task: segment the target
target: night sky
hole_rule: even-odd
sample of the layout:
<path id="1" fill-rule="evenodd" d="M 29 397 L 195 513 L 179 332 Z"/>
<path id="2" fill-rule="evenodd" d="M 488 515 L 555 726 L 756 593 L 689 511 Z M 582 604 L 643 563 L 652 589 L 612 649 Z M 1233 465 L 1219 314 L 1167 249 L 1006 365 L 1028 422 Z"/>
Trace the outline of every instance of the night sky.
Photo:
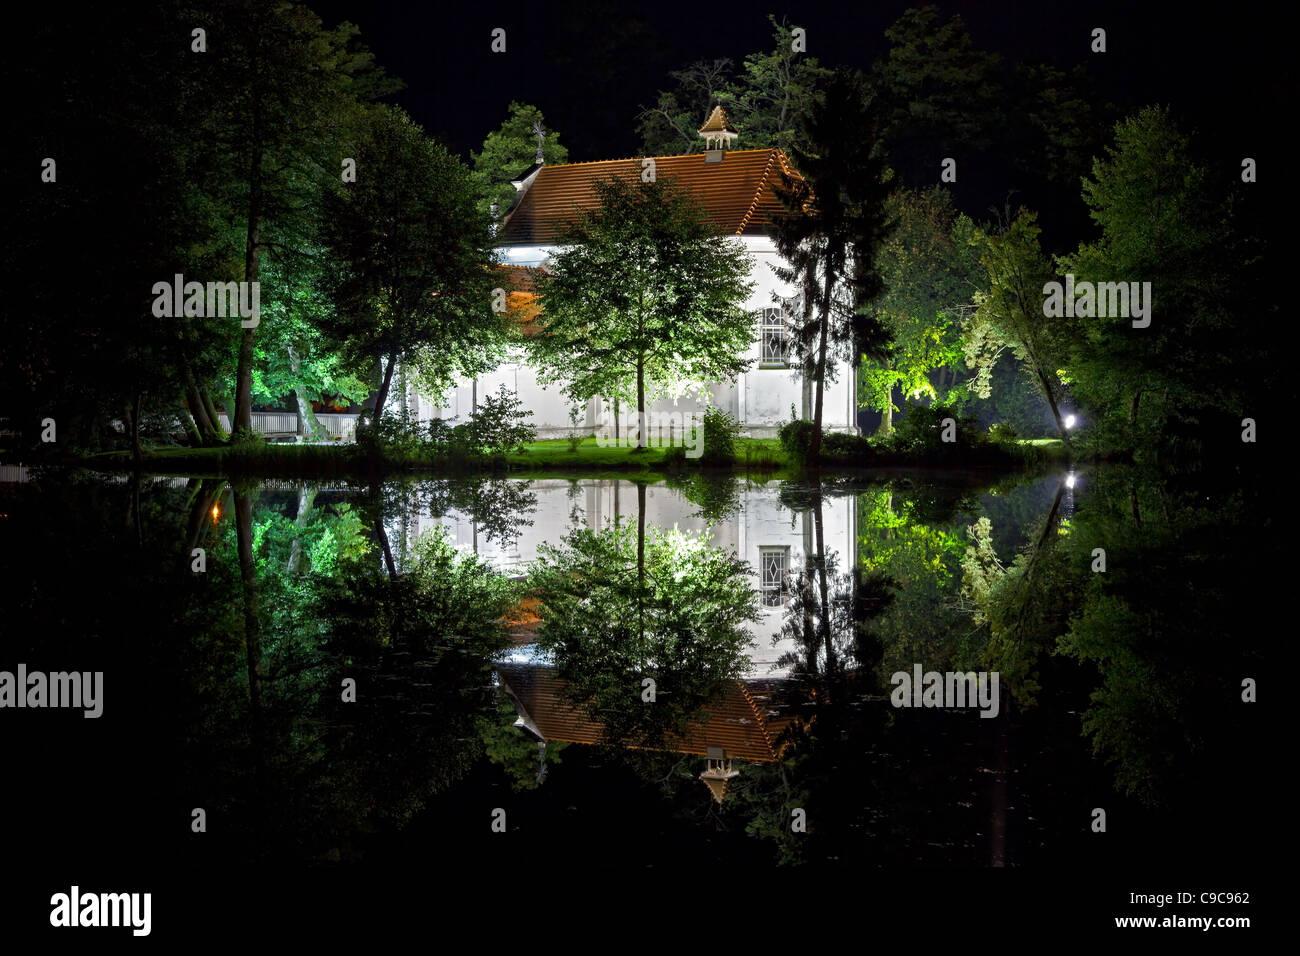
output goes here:
<path id="1" fill-rule="evenodd" d="M 330 24 L 352 20 L 382 65 L 408 85 L 395 99 L 428 130 L 466 158 L 503 119 L 512 98 L 537 105 L 568 147 L 572 162 L 628 156 L 637 153 L 636 113 L 672 82 L 667 73 L 698 59 L 730 57 L 735 61 L 772 46 L 768 11 L 806 29 L 810 54 L 829 66 L 844 64 L 866 69 L 888 49 L 884 31 L 911 3 L 760 5 L 745 3 L 620 3 L 598 0 L 580 4 L 504 2 L 450 6 L 379 0 L 362 4 L 332 1 L 308 4 Z M 1193 127 L 1225 142 L 1225 150 L 1236 157 L 1281 104 L 1289 109 L 1293 60 L 1281 50 L 1286 31 L 1278 11 L 1241 7 L 1204 8 L 1126 3 L 950 2 L 939 4 L 942 14 L 961 13 L 978 48 L 1000 53 L 1008 61 L 1042 57 L 1065 69 L 1084 62 L 1102 90 L 1119 105 L 1169 102 Z M 1089 52 L 1090 31 L 1099 25 L 1107 30 L 1108 53 Z M 490 31 L 499 26 L 507 30 L 507 53 L 490 52 Z M 1267 144 L 1249 143 L 1258 159 Z"/>

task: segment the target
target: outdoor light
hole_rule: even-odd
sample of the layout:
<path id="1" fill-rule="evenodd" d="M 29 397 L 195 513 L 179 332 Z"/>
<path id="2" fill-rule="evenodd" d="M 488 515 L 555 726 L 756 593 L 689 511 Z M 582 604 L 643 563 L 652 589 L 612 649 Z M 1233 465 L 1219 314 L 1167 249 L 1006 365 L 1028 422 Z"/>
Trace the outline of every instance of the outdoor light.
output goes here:
<path id="1" fill-rule="evenodd" d="M 1072 489 L 1075 487 L 1076 481 L 1075 475 L 1072 473 L 1068 474 L 1065 480 L 1066 487 Z"/>
<path id="2" fill-rule="evenodd" d="M 1069 413 L 1064 420 L 1065 427 L 1068 429 L 1073 428 L 1077 420 L 1075 415 Z"/>

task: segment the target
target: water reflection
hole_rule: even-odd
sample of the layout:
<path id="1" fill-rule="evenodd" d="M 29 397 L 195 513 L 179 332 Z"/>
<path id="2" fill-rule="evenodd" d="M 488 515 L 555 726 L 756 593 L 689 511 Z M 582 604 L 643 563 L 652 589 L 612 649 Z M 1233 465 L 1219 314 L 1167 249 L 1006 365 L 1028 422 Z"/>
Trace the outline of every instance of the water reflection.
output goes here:
<path id="1" fill-rule="evenodd" d="M 106 732 L 149 755 L 135 788 L 111 808 L 153 852 L 214 864 L 263 859 L 363 859 L 390 834 L 453 843 L 421 822 L 469 805 L 545 807 L 546 794 L 589 785 L 591 767 L 621 767 L 598 778 L 613 802 L 650 787 L 665 819 L 759 843 L 784 863 L 844 858 L 883 864 L 987 865 L 1089 857 L 1073 839 L 1080 813 L 1104 800 L 1173 835 L 1195 818 L 1196 797 L 1243 805 L 1206 755 L 1248 761 L 1261 736 L 1241 698 L 1241 679 L 1260 675 L 1272 622 L 1254 595 L 1278 562 L 1276 541 L 1258 537 L 1256 491 L 1111 467 L 988 485 L 975 478 L 901 476 L 850 485 L 686 479 L 670 484 L 607 480 L 404 481 L 362 486 L 152 478 L 100 481 L 49 473 L 0 486 L 0 540 L 8 600 L 1 667 L 101 669 L 107 676 Z M 933 671 L 999 670 L 1007 696 L 995 721 L 957 710 L 897 711 L 888 704 L 888 675 L 918 663 Z M 67 747 L 70 728 L 23 715 L 15 759 L 39 768 L 33 792 L 51 821 L 68 812 L 82 772 L 114 773 L 107 753 L 65 768 L 49 755 Z M 189 848 L 158 821 L 197 806 L 221 823 L 223 840 Z M 66 838 L 61 846 L 75 857 L 114 849 Z"/>

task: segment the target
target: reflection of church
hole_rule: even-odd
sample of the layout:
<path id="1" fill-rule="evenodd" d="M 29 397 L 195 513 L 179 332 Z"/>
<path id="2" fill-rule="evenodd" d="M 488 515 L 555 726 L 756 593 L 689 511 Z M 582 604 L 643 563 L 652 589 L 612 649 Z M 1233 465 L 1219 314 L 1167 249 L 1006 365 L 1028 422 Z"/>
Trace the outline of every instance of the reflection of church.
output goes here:
<path id="1" fill-rule="evenodd" d="M 724 800 L 728 783 L 740 773 L 733 768 L 733 759 L 768 762 L 779 760 L 787 745 L 783 733 L 794 718 L 778 699 L 779 681 L 727 681 L 719 694 L 707 707 L 703 716 L 687 725 L 683 735 L 665 740 L 664 749 L 707 757 L 707 768 L 700 775 L 719 804 Z M 539 742 L 557 741 L 582 744 L 602 744 L 602 726 L 565 698 L 565 685 L 550 666 L 530 663 L 507 663 L 496 668 L 500 689 L 510 697 L 519 715 L 515 725 Z"/>

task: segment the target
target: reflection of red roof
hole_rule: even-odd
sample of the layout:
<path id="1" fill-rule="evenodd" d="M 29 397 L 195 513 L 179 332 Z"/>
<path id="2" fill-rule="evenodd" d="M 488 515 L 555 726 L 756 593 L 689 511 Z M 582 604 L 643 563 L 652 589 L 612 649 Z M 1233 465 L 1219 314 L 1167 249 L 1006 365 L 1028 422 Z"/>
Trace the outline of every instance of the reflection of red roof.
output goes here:
<path id="1" fill-rule="evenodd" d="M 773 189 L 778 169 L 794 172 L 780 149 L 727 150 L 721 162 L 706 163 L 703 153 L 680 156 L 654 157 L 657 178 L 672 179 L 690 191 L 703 208 L 709 221 L 724 235 L 764 234 L 782 208 Z M 560 240 L 577 214 L 597 208 L 594 183 L 613 177 L 639 183 L 642 170 L 642 157 L 542 167 L 503 224 L 497 236 L 497 245 L 549 244 Z"/>
<path id="2" fill-rule="evenodd" d="M 741 758 L 756 761 L 778 760 L 786 745 L 778 740 L 791 718 L 773 713 L 771 695 L 762 682 L 727 681 L 719 695 L 708 706 L 704 717 L 689 724 L 683 737 L 666 740 L 666 748 L 681 753 L 706 755 L 708 747 L 722 747 L 728 758 Z M 603 744 L 601 725 L 572 704 L 565 695 L 566 682 L 556 676 L 552 667 L 509 664 L 496 667 L 501 682 L 523 712 L 521 716 L 545 739 L 574 743 Z"/>

